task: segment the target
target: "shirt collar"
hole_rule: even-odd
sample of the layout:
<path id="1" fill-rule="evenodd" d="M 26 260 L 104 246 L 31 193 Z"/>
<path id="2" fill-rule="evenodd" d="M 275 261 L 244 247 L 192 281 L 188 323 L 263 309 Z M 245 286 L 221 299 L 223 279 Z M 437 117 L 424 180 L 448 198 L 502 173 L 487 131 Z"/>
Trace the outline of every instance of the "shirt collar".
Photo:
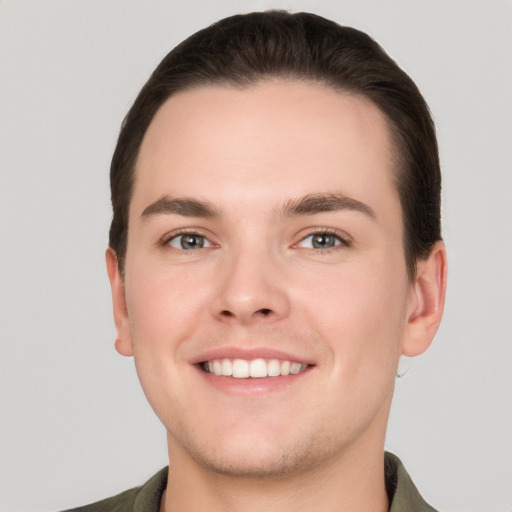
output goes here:
<path id="1" fill-rule="evenodd" d="M 436 512 L 436 510 L 426 503 L 415 486 L 399 458 L 391 453 L 385 452 L 385 470 L 386 488 L 388 493 L 390 504 L 390 508 L 389 512 Z M 168 468 L 166 467 L 153 476 L 138 492 L 134 503 L 133 512 L 159 512 L 161 500 L 167 484 Z"/>
<path id="2" fill-rule="evenodd" d="M 426 503 L 420 494 L 399 458 L 392 453 L 386 452 L 385 457 L 385 469 L 386 487 L 390 502 L 390 508 L 389 512 L 436 512 L 436 510 Z"/>

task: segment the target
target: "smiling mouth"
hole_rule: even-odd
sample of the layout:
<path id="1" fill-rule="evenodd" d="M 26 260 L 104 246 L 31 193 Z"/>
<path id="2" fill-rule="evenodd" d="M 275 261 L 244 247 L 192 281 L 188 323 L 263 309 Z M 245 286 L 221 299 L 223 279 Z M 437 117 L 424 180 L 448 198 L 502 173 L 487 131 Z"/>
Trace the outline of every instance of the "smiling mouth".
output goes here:
<path id="1" fill-rule="evenodd" d="M 293 361 L 273 359 L 263 359 L 259 358 L 251 360 L 222 358 L 224 359 L 216 359 L 209 361 L 205 361 L 199 364 L 200 367 L 204 372 L 218 376 L 232 377 L 239 379 L 276 377 L 282 376 L 295 375 L 304 372 L 310 365 Z"/>

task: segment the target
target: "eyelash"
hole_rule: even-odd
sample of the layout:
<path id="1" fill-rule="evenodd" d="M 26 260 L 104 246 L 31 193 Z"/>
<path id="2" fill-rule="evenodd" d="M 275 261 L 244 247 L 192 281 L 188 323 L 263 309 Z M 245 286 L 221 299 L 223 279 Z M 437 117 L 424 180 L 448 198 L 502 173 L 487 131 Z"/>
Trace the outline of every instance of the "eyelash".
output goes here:
<path id="1" fill-rule="evenodd" d="M 311 247 L 312 248 L 303 248 L 303 249 L 315 251 L 317 253 L 328 254 L 334 251 L 341 250 L 351 247 L 352 241 L 346 234 L 331 228 L 321 228 L 312 230 L 303 237 L 300 240 L 295 246 L 299 246 L 303 242 L 310 237 L 326 235 L 334 237 L 338 243 L 331 247 L 323 248 L 323 249 Z"/>
<path id="2" fill-rule="evenodd" d="M 183 236 L 189 235 L 203 238 L 205 240 L 212 246 L 216 245 L 204 234 L 192 229 L 183 229 L 166 235 L 159 241 L 158 245 L 171 250 L 177 250 L 183 252 L 195 252 L 192 250 L 188 251 L 184 249 L 179 249 L 171 246 L 170 243 L 173 240 Z"/>
<path id="3" fill-rule="evenodd" d="M 334 251 L 345 249 L 351 246 L 352 240 L 345 234 L 331 228 L 322 228 L 312 230 L 300 239 L 298 243 L 294 244 L 293 247 L 300 248 L 300 244 L 310 237 L 326 235 L 324 236 L 331 236 L 335 238 L 335 246 L 324 248 L 301 248 L 304 249 L 313 251 L 317 253 L 328 254 Z M 206 240 L 211 247 L 215 247 L 215 244 L 205 235 L 193 229 L 184 229 L 165 236 L 159 241 L 158 245 L 173 250 L 177 250 L 183 252 L 194 252 L 194 250 L 179 249 L 171 246 L 170 243 L 173 240 L 183 236 L 190 235 L 200 237 Z M 203 247 L 198 248 L 202 249 Z"/>

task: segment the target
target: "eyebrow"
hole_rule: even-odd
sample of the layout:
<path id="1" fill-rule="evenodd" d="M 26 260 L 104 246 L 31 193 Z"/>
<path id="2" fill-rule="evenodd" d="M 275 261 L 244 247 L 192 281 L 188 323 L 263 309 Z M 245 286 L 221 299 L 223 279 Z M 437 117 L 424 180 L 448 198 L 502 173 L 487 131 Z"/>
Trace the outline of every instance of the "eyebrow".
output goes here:
<path id="1" fill-rule="evenodd" d="M 204 217 L 206 218 L 219 217 L 220 215 L 216 208 L 209 202 L 188 198 L 171 198 L 167 196 L 162 197 L 145 208 L 141 215 L 142 220 L 153 216 L 167 214 L 174 214 L 189 217 Z"/>
<path id="2" fill-rule="evenodd" d="M 373 209 L 365 203 L 341 194 L 330 193 L 320 194 L 309 194 L 300 198 L 290 200 L 278 211 L 283 218 L 299 216 L 312 215 L 324 212 L 330 212 L 348 210 L 359 212 L 374 220 L 377 218 Z M 141 215 L 141 219 L 146 219 L 153 216 L 169 214 L 174 214 L 189 217 L 218 218 L 222 216 L 219 211 L 212 203 L 191 198 L 171 198 L 167 196 L 163 196 L 145 208 Z"/>
<path id="3" fill-rule="evenodd" d="M 349 210 L 361 213 L 367 216 L 373 220 L 376 220 L 376 215 L 373 209 L 365 203 L 341 194 L 330 193 L 326 194 L 310 194 L 298 199 L 287 201 L 281 211 L 281 214 L 285 217 L 289 217 L 307 215 L 312 215 L 324 212 L 332 212 L 336 211 Z"/>

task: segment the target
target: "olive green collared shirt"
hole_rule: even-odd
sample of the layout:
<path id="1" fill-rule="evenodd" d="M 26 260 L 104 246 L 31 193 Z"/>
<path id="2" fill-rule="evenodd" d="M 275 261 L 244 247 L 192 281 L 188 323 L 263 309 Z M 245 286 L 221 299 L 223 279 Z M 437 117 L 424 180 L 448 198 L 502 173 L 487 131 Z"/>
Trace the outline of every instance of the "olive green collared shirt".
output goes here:
<path id="1" fill-rule="evenodd" d="M 72 509 L 65 512 L 159 512 L 162 496 L 167 484 L 168 468 L 164 468 L 142 486 L 131 489 L 113 497 L 88 505 Z M 385 454 L 385 465 L 386 487 L 390 501 L 390 512 L 435 512 L 437 511 L 424 501 L 398 457 L 390 453 Z"/>

